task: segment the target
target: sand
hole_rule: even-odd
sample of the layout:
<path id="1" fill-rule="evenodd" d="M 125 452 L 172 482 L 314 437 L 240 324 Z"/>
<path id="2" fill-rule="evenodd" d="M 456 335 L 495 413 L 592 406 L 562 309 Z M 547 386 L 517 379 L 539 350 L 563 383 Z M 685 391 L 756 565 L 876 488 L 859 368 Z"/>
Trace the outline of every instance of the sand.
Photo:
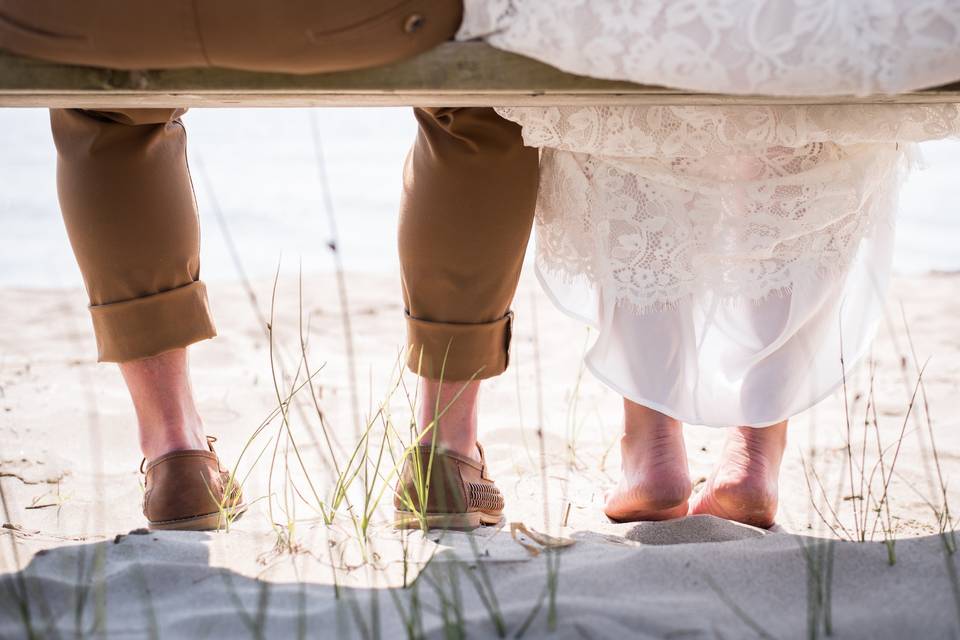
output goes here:
<path id="1" fill-rule="evenodd" d="M 389 492 L 375 513 L 363 545 L 345 512 L 328 528 L 310 507 L 308 483 L 282 445 L 272 481 L 268 455 L 253 462 L 280 427 L 274 420 L 240 463 L 251 511 L 224 533 L 144 532 L 134 414 L 115 367 L 97 365 L 82 290 L 0 290 L 0 481 L 7 504 L 0 544 L 0 638 L 26 637 L 28 621 L 37 636 L 166 637 L 494 637 L 501 631 L 510 637 L 789 638 L 825 637 L 827 624 L 835 638 L 956 637 L 960 632 L 960 593 L 956 555 L 948 555 L 934 507 L 942 503 L 921 394 L 911 417 L 904 420 L 916 380 L 916 362 L 926 363 L 924 387 L 943 475 L 951 488 L 960 470 L 960 331 L 960 275 L 898 278 L 872 358 L 874 393 L 886 475 L 903 425 L 907 424 L 880 520 L 869 508 L 863 516 L 859 469 L 850 488 L 843 395 L 839 393 L 792 421 L 777 526 L 768 532 L 702 515 L 665 523 L 613 524 L 599 511 L 603 493 L 618 475 L 619 398 L 579 369 L 587 331 L 555 311 L 528 278 L 520 286 L 511 370 L 485 386 L 481 409 L 482 435 L 493 474 L 507 497 L 506 525 L 464 533 L 399 534 L 390 527 Z M 354 440 L 354 407 L 371 416 L 391 388 L 404 336 L 396 277 L 349 275 L 357 393 L 353 395 L 335 283 L 330 276 L 305 277 L 303 308 L 310 327 L 309 355 L 321 403 L 339 445 L 337 457 L 342 465 Z M 192 349 L 194 380 L 202 414 L 225 462 L 235 462 L 248 438 L 277 404 L 264 328 L 240 284 L 210 287 L 220 337 Z M 310 397 L 300 393 L 292 403 L 291 427 L 321 498 L 330 495 L 332 465 L 310 435 L 319 428 Z M 278 290 L 274 340 L 288 372 L 295 370 L 299 348 L 297 279 L 284 277 Z M 871 368 L 868 362 L 849 376 L 852 455 L 859 467 Z M 693 478 L 705 478 L 720 449 L 723 431 L 686 427 Z M 574 541 L 566 548 L 533 554 L 510 534 L 510 521 Z M 393 425 L 404 433 L 411 414 L 401 386 L 386 404 Z M 255 281 L 260 314 L 268 317 L 271 281 Z M 874 428 L 867 428 L 866 477 L 877 459 Z M 868 524 L 864 542 L 855 542 L 854 508 Z M 901 305 L 914 342 L 914 359 L 901 315 Z M 884 485 L 879 469 L 873 477 L 874 496 Z M 536 430 L 543 424 L 544 467 Z M 884 537 L 895 537 L 893 564 Z"/>

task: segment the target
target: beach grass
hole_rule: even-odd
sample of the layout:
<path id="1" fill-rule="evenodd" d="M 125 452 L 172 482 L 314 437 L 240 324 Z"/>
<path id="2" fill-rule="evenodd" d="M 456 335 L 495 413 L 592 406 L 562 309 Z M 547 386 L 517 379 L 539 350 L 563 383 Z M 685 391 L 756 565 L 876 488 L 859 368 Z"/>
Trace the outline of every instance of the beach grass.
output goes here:
<path id="1" fill-rule="evenodd" d="M 262 420 L 252 422 L 229 479 L 247 494 L 250 517 L 268 520 L 274 545 L 258 559 L 264 567 L 255 580 L 254 599 L 244 601 L 235 572 L 220 571 L 233 613 L 252 638 L 269 638 L 270 615 L 281 588 L 268 579 L 270 569 L 286 561 L 297 570 L 301 559 L 327 570 L 336 603 L 336 621 L 323 630 L 338 636 L 395 637 L 383 622 L 392 604 L 406 638 L 467 638 L 482 634 L 521 638 L 552 632 L 578 621 L 565 618 L 562 589 L 576 578 L 564 573 L 567 541 L 555 544 L 568 527 L 571 499 L 567 492 L 570 478 L 588 469 L 604 470 L 615 439 L 600 453 L 583 449 L 582 440 L 589 415 L 584 404 L 585 365 L 567 371 L 566 414 L 561 420 L 547 407 L 552 370 L 546 376 L 538 300 L 530 296 L 529 359 L 514 358 L 520 446 L 516 454 L 531 463 L 531 484 L 538 484 L 544 536 L 533 536 L 538 549 L 530 564 L 544 575 L 520 616 L 505 597 L 488 550 L 492 541 L 505 535 L 500 527 L 468 532 L 431 531 L 421 505 L 428 502 L 438 423 L 460 397 L 464 386 L 447 405 L 434 404 L 429 424 L 416 423 L 422 401 L 416 374 L 404 370 L 411 353 L 400 348 L 393 366 L 371 373 L 366 390 L 360 386 L 349 288 L 342 264 L 319 137 L 314 129 L 314 141 L 331 229 L 330 253 L 335 260 L 342 352 L 347 372 L 344 379 L 348 419 L 332 420 L 323 382 L 328 370 L 311 338 L 311 315 L 305 311 L 303 274 L 298 275 L 296 305 L 281 298 L 279 264 L 266 306 L 244 271 L 240 252 L 231 244 L 227 217 L 219 214 L 254 321 L 266 342 L 271 397 Z M 949 497 L 949 470 L 937 444 L 937 429 L 927 391 L 927 363 L 921 361 L 907 325 L 908 356 L 900 362 L 909 397 L 903 417 L 895 422 L 878 411 L 875 362 L 868 362 L 866 388 L 860 393 L 849 386 L 844 362 L 843 419 L 839 430 L 843 435 L 841 472 L 825 473 L 817 456 L 800 454 L 811 506 L 830 535 L 823 538 L 796 536 L 803 559 L 806 594 L 806 637 L 813 639 L 835 634 L 835 560 L 846 544 L 883 543 L 889 566 L 896 565 L 898 532 L 895 490 L 901 484 L 923 498 L 942 544 L 945 573 L 960 630 L 960 581 L 955 562 L 957 546 Z M 26 569 L 13 530 L 6 531 L 15 570 L 0 576 L 1 609 L 21 619 L 24 638 L 59 637 L 59 618 L 69 616 L 74 637 L 107 636 L 107 544 L 82 545 L 72 570 L 73 596 L 66 611 L 56 611 Z M 743 636 L 769 638 L 768 615 L 724 590 L 719 579 L 704 573 L 705 584 L 742 625 Z M 904 478 L 899 463 L 912 426 L 926 449 L 932 488 L 920 491 Z M 138 612 L 147 637 L 160 637 L 162 628 L 144 564 L 136 563 L 132 577 L 142 598 Z M 297 572 L 296 636 L 314 636 L 308 605 L 312 583 Z M 93 452 L 104 451 L 95 394 L 86 390 L 87 419 Z M 413 529 L 395 529 L 394 500 L 417 519 Z M 412 464 L 414 494 L 394 491 L 406 462 Z M 223 536 L 235 534 L 233 504 L 221 502 Z M 103 501 L 90 514 L 92 532 L 107 529 Z M 562 425 L 562 439 L 551 449 L 547 438 L 551 416 Z M 434 438 L 426 467 L 413 452 L 423 439 Z M 33 506 L 64 506 L 72 494 L 62 494 L 58 492 Z M 5 522 L 12 523 L 4 484 L 0 483 Z M 266 478 L 266 492 L 257 496 L 251 476 Z M 478 627 L 470 603 L 482 606 L 484 626 Z M 533 386 L 523 385 L 520 370 L 532 371 Z M 296 319 L 284 325 L 284 312 L 296 307 Z M 371 588 L 363 590 L 345 587 L 359 582 Z M 359 397 L 371 398 L 364 413 Z M 379 383 L 383 394 L 373 401 Z"/>

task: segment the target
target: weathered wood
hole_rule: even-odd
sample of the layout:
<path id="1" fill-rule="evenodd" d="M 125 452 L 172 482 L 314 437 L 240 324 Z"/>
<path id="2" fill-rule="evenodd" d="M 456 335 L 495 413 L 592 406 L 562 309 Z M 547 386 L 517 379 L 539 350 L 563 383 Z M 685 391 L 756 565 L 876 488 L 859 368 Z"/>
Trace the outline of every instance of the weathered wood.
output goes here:
<path id="1" fill-rule="evenodd" d="M 656 104 L 673 105 L 738 104 L 949 103 L 960 102 L 960 83 L 919 92 L 894 96 L 806 98 L 698 94 L 624 82 L 607 81 L 573 75 L 525 57 L 500 51 L 481 43 L 448 43 L 416 58 L 393 65 L 368 70 L 308 75 L 251 72 L 218 68 L 124 71 L 55 64 L 22 58 L 0 52 L 0 106 L 109 108 L 128 107 L 376 106 L 479 106 L 607 104 Z"/>

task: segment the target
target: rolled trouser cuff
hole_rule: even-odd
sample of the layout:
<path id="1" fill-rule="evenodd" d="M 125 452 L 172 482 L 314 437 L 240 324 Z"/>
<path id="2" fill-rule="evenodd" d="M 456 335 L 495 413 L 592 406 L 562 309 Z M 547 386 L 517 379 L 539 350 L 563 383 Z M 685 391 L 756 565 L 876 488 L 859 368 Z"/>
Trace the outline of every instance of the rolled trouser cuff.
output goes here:
<path id="1" fill-rule="evenodd" d="M 508 312 L 504 317 L 488 323 L 449 323 L 421 320 L 406 314 L 408 343 L 408 368 L 413 372 L 427 379 L 456 381 L 485 379 L 499 375 L 505 371 L 509 363 L 509 352 L 512 333 L 513 312 Z"/>
<path id="2" fill-rule="evenodd" d="M 213 337 L 217 334 L 209 308 L 205 284 L 199 280 L 184 286 L 154 294 L 129 300 L 90 307 L 98 348 L 98 360 L 102 362 L 125 362 L 153 356 Z"/>

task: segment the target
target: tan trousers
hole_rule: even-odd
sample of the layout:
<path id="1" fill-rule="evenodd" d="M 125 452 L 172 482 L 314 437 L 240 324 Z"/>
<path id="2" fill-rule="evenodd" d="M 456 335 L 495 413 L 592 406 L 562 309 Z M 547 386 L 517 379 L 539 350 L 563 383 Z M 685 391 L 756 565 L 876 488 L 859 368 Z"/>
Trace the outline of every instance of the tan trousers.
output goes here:
<path id="1" fill-rule="evenodd" d="M 399 235 L 401 269 L 410 348 L 410 368 L 429 378 L 456 380 L 496 376 L 507 367 L 512 316 L 509 310 L 531 228 L 537 187 L 537 152 L 522 145 L 519 128 L 486 108 L 416 109 L 420 130 L 407 160 Z M 199 228 L 186 152 L 186 135 L 179 109 L 53 110 L 50 117 L 58 153 L 58 190 L 67 231 L 85 281 L 101 361 L 123 362 L 151 356 L 216 335 L 199 269 Z M 96 4 L 69 0 L 0 0 L 0 49 L 53 61 L 130 69 L 213 66 L 293 72 L 320 72 L 373 66 L 413 56 L 450 38 L 459 26 L 462 8 L 460 0 L 367 0 L 347 4 L 333 0 L 163 0 L 101 0 Z"/>

